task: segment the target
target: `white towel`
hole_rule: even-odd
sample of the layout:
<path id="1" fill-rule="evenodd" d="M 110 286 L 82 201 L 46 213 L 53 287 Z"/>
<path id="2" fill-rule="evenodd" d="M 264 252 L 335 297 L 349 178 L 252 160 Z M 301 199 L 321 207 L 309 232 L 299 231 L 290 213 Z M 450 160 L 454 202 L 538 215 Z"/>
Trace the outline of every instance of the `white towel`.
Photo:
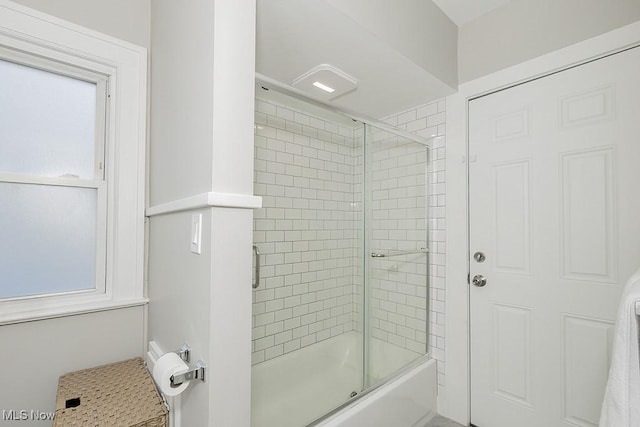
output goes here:
<path id="1" fill-rule="evenodd" d="M 640 351 L 638 329 L 638 321 L 635 310 L 635 303 L 640 300 L 640 269 L 628 281 L 624 290 L 619 306 L 616 323 L 611 365 L 600 418 L 599 427 L 640 427 Z"/>

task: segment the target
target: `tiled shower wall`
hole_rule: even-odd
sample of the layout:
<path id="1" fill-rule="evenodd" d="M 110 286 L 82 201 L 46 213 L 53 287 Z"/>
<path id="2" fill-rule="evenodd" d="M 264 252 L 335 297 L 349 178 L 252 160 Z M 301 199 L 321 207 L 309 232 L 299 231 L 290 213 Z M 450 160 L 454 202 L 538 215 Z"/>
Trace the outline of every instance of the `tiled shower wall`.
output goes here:
<path id="1" fill-rule="evenodd" d="M 373 337 L 422 355 L 427 349 L 427 288 L 428 284 L 427 253 L 420 250 L 427 248 L 426 190 L 427 162 L 427 146 L 387 132 L 374 129 L 369 135 L 367 146 L 369 162 L 368 172 L 370 185 L 369 228 L 370 251 L 387 255 L 383 257 L 369 257 L 369 283 L 371 308 L 370 321 L 371 332 Z M 401 255 L 405 251 L 413 253 Z"/>
<path id="2" fill-rule="evenodd" d="M 419 106 L 386 118 L 384 121 L 399 128 L 426 138 L 438 136 L 442 137 L 432 141 L 429 156 L 427 174 L 427 203 L 429 263 L 428 269 L 430 290 L 429 297 L 429 352 L 438 362 L 438 382 L 440 388 L 444 386 L 445 325 L 445 245 L 445 144 L 446 140 L 445 129 L 445 100 Z"/>
<path id="3" fill-rule="evenodd" d="M 354 298 L 355 282 L 358 278 L 356 258 L 361 215 L 354 203 L 354 182 L 355 170 L 353 152 L 357 150 L 352 127 L 342 126 L 272 103 L 257 99 L 256 109 L 254 193 L 263 197 L 263 207 L 254 212 L 254 240 L 262 254 L 261 285 L 253 294 L 253 364 L 258 363 L 354 329 Z"/>

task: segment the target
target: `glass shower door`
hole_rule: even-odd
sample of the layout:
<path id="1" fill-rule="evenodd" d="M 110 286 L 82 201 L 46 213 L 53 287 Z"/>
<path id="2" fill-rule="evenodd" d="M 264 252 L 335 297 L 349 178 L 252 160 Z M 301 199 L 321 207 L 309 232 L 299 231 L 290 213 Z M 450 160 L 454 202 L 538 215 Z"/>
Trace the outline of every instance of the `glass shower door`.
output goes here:
<path id="1" fill-rule="evenodd" d="M 254 211 L 254 243 L 261 255 L 260 284 L 253 290 L 252 389 L 252 427 L 302 427 L 350 400 L 353 394 L 362 391 L 362 306 L 360 297 L 362 286 L 362 198 L 359 194 L 362 188 L 362 124 L 274 90 L 265 91 L 260 84 L 256 88 L 255 161 L 254 193 L 262 197 L 263 207 Z"/>
<path id="2" fill-rule="evenodd" d="M 398 135 L 367 125 L 365 151 L 365 271 L 365 323 L 367 332 L 365 336 L 365 387 L 374 386 L 428 352 L 428 260 L 427 183 L 428 147 Z"/>

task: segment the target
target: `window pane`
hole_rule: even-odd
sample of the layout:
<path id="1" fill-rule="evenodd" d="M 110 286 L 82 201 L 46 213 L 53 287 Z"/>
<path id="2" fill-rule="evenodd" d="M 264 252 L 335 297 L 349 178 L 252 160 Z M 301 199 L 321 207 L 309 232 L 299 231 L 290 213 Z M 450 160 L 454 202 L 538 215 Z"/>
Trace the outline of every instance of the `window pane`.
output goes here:
<path id="1" fill-rule="evenodd" d="M 0 268 L 0 298 L 24 296 L 89 289 L 95 288 L 96 256 L 96 231 L 97 189 L 5 183 L 0 183 Z"/>
<path id="2" fill-rule="evenodd" d="M 68 174 L 90 179 L 94 179 L 96 134 L 96 84 L 9 62 L 0 60 L 0 172 L 8 172 L 41 176 L 57 177 Z"/>

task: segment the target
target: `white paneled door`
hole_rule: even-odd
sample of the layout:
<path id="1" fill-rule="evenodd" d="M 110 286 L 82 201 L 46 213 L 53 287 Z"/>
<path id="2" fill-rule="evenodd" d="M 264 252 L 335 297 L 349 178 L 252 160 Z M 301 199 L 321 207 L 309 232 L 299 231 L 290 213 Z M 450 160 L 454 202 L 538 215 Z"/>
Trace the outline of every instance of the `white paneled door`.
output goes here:
<path id="1" fill-rule="evenodd" d="M 636 48 L 473 100 L 469 103 L 470 277 L 471 318 L 471 422 L 478 427 L 514 427 L 597 426 L 609 365 L 615 315 L 624 282 L 640 265 L 640 48 Z"/>

